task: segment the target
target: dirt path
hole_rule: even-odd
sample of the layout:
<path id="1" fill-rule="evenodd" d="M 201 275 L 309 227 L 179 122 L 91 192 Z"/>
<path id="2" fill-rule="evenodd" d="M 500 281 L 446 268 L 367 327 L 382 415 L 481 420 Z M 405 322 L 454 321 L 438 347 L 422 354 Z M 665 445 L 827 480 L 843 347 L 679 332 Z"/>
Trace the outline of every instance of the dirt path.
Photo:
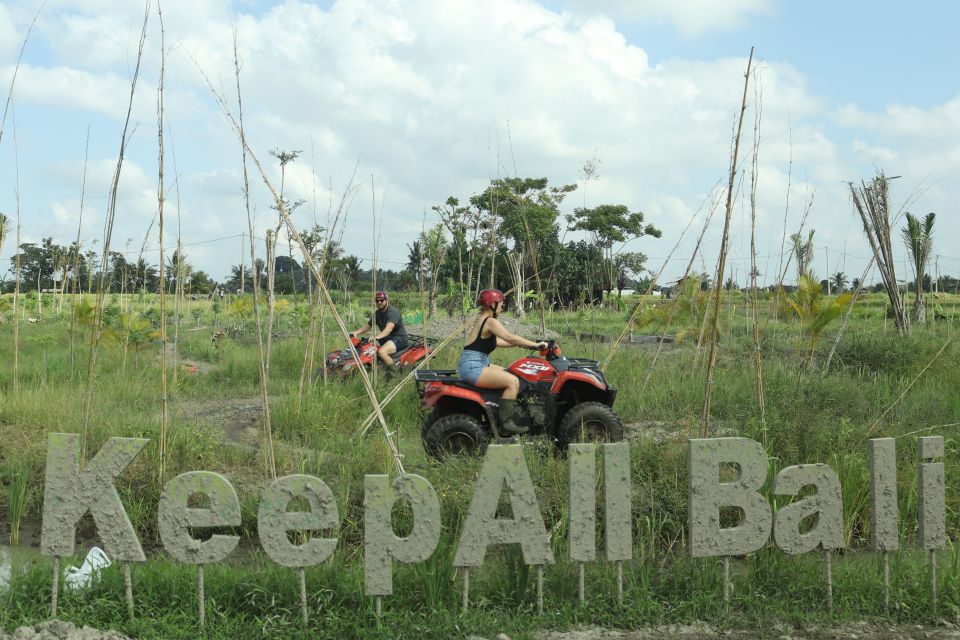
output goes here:
<path id="1" fill-rule="evenodd" d="M 635 630 L 615 630 L 590 627 L 561 632 L 539 632 L 533 636 L 538 640 L 652 640 L 657 639 L 680 640 L 697 640 L 719 638 L 732 638 L 738 640 L 757 638 L 771 638 L 779 640 L 897 640 L 905 639 L 944 640 L 960 639 L 960 631 L 956 626 L 946 623 L 942 626 L 902 625 L 860 622 L 833 627 L 827 626 L 812 626 L 803 630 L 781 625 L 766 629 L 723 630 L 701 623 L 686 625 L 666 625 Z"/>
<path id="2" fill-rule="evenodd" d="M 55 620 L 28 627 L 21 627 L 9 636 L 0 631 L 0 640 L 129 640 L 129 638 L 115 631 L 102 631 L 88 627 L 77 628 L 72 623 Z"/>
<path id="3" fill-rule="evenodd" d="M 262 401 L 260 396 L 242 398 L 186 401 L 175 408 L 180 420 L 188 419 L 203 422 L 221 431 L 225 443 L 248 449 L 256 449 L 259 445 L 259 427 L 262 416 Z M 267 399 L 272 403 L 276 401 L 276 396 Z"/>

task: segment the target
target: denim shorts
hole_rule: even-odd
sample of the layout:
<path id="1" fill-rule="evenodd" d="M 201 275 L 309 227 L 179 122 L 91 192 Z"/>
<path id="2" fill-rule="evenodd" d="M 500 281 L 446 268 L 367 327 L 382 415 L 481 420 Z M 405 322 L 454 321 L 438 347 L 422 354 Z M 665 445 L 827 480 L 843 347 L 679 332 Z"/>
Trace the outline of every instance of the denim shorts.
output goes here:
<path id="1" fill-rule="evenodd" d="M 473 350 L 462 351 L 457 370 L 461 379 L 475 386 L 484 368 L 490 364 L 490 359 L 489 355 Z"/>

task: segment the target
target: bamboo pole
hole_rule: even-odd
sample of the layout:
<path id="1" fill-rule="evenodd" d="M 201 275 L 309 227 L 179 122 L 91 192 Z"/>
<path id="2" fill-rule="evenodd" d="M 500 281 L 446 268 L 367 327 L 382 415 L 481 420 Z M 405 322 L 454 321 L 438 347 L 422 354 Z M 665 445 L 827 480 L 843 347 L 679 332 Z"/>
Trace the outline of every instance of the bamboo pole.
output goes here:
<path id="1" fill-rule="evenodd" d="M 701 421 L 700 438 L 706 438 L 709 429 L 711 396 L 713 380 L 713 370 L 716 362 L 717 326 L 720 309 L 720 294 L 722 290 L 722 281 L 724 273 L 729 236 L 729 228 L 733 205 L 732 201 L 734 182 L 737 170 L 736 165 L 743 119 L 746 108 L 746 99 L 753 54 L 753 48 L 751 48 L 746 72 L 738 125 L 731 158 L 724 228 L 717 272 L 717 282 L 715 282 L 714 311 L 712 320 L 710 349 L 707 367 L 705 388 L 704 393 L 705 397 Z"/>
<path id="2" fill-rule="evenodd" d="M 643 295 L 649 295 L 658 283 L 660 277 L 670 261 L 674 253 L 681 243 L 692 224 L 699 214 L 709 197 L 709 194 L 702 202 L 696 213 L 691 218 L 681 233 L 677 241 L 665 259 L 661 267 L 649 284 Z M 627 333 L 639 314 L 642 305 L 638 304 L 628 319 L 601 366 L 601 372 L 605 372 Z M 699 248 L 699 239 L 696 247 Z M 704 236 L 701 234 L 700 239 Z M 712 217 L 712 210 L 710 216 Z"/>
<path id="3" fill-rule="evenodd" d="M 80 248 L 81 248 L 80 238 L 82 226 L 85 191 L 89 152 L 89 139 L 90 125 L 88 124 L 86 136 L 84 168 L 82 178 L 80 202 L 76 239 L 74 245 L 73 283 L 70 328 L 70 347 L 71 379 L 73 375 L 75 366 L 75 335 L 77 292 L 79 281 Z"/>
<path id="4" fill-rule="evenodd" d="M 756 199 L 758 175 L 758 158 L 760 142 L 760 126 L 762 118 L 762 86 L 759 82 L 755 82 L 755 98 L 756 106 L 755 111 L 754 138 L 751 174 L 750 208 L 751 222 L 751 265 L 750 278 L 751 300 L 751 318 L 754 348 L 753 357 L 756 380 L 756 386 L 757 404 L 760 416 L 762 440 L 764 448 L 768 446 L 767 427 L 765 417 L 765 407 L 759 321 L 758 294 L 757 285 L 756 220 Z"/>
<path id="5" fill-rule="evenodd" d="M 673 319 L 679 306 L 679 297 L 675 296 L 662 334 L 658 342 L 657 348 L 652 359 L 643 383 L 640 390 L 646 389 L 652 377 L 653 371 L 657 363 L 665 341 L 667 328 L 671 325 Z M 719 204 L 719 199 L 713 204 L 698 238 L 693 252 L 681 278 L 677 283 L 683 283 L 688 276 L 699 252 L 702 241 Z M 706 317 L 706 310 L 704 314 Z"/>
<path id="6" fill-rule="evenodd" d="M 164 244 L 164 205 L 165 201 L 164 184 L 164 147 L 163 124 L 164 107 L 163 98 L 165 56 L 162 11 L 158 0 L 158 15 L 161 43 L 161 62 L 158 89 L 158 104 L 157 108 L 158 126 L 158 189 L 159 245 L 160 330 L 161 344 L 161 421 L 159 443 L 159 481 L 161 485 L 164 481 L 165 473 L 167 434 L 169 425 L 168 383 L 167 378 L 167 331 Z"/>
<path id="7" fill-rule="evenodd" d="M 247 149 L 243 124 L 243 107 L 239 76 L 240 72 L 236 28 L 234 28 L 233 39 L 234 68 L 237 92 L 238 120 L 237 131 L 240 138 L 242 151 L 243 189 L 248 228 L 253 287 L 253 302 L 257 344 L 262 411 L 265 434 L 272 434 L 268 393 L 268 373 L 265 367 L 265 349 L 263 341 L 259 294 L 260 286 L 258 268 L 256 263 L 255 238 L 251 208 L 247 159 Z M 275 479 L 275 468 L 271 463 L 270 452 L 265 449 L 265 473 Z M 264 438 L 269 442 L 273 438 Z"/>
<path id="8" fill-rule="evenodd" d="M 16 202 L 15 281 L 13 303 L 14 324 L 13 329 L 13 357 L 11 387 L 15 397 L 19 392 L 18 377 L 19 351 L 19 327 L 20 323 L 19 302 L 22 262 L 20 246 L 21 232 L 21 205 L 19 167 L 19 151 L 17 135 L 16 118 L 13 114 L 13 133 L 15 157 L 15 190 Z M 54 611 L 56 606 L 54 601 Z"/>
<path id="9" fill-rule="evenodd" d="M 90 415 L 92 407 L 92 399 L 93 379 L 97 361 L 97 353 L 100 334 L 99 330 L 107 280 L 106 264 L 108 259 L 116 208 L 117 194 L 120 176 L 125 153 L 130 120 L 147 31 L 151 0 L 147 0 L 138 48 L 137 58 L 128 101 L 128 108 L 122 134 L 119 154 L 112 181 L 109 199 L 99 286 L 91 331 L 87 370 L 81 441 L 81 457 L 85 458 L 88 439 Z"/>
<path id="10" fill-rule="evenodd" d="M 294 237 L 307 259 L 311 270 L 315 277 L 320 276 L 317 266 L 305 248 L 302 238 L 291 220 L 285 204 L 270 180 L 242 132 L 238 122 L 231 112 L 223 97 L 213 86 L 211 81 L 201 70 L 209 88 L 220 106 L 223 113 L 239 138 L 257 169 L 261 177 L 274 199 L 288 230 Z M 366 391 L 383 430 L 385 440 L 391 452 L 396 470 L 401 475 L 405 472 L 401 459 L 401 455 L 396 443 L 392 439 L 393 434 L 388 427 L 379 402 L 373 389 L 368 375 L 363 367 L 358 368 Z M 359 362 L 359 357 L 349 338 L 349 333 L 334 305 L 328 289 L 322 279 L 318 279 L 322 292 L 337 324 L 355 359 Z"/>

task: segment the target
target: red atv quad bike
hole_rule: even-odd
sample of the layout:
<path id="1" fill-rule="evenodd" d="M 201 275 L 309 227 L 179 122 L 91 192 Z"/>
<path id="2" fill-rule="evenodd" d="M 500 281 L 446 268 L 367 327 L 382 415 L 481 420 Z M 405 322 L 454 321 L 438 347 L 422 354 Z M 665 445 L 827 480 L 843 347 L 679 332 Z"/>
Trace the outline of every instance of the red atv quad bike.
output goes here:
<path id="1" fill-rule="evenodd" d="M 402 369 L 411 368 L 433 351 L 429 345 L 434 341 L 417 335 L 408 335 L 409 346 L 402 350 L 392 354 L 393 361 Z M 327 354 L 324 363 L 327 375 L 333 377 L 346 377 L 356 372 L 357 362 L 349 348 L 331 351 Z M 359 357 L 359 362 L 369 370 L 377 357 L 378 346 L 376 342 L 367 338 L 359 338 L 351 335 L 351 341 Z M 322 369 L 317 375 L 323 375 Z"/>
<path id="2" fill-rule="evenodd" d="M 621 421 L 612 408 L 617 390 L 609 385 L 595 360 L 563 357 L 556 341 L 550 340 L 539 356 L 521 357 L 506 369 L 520 379 L 520 389 L 513 417 L 516 424 L 529 427 L 529 435 L 542 434 L 552 439 L 560 450 L 565 450 L 571 442 L 612 442 L 622 440 L 624 431 Z M 441 460 L 444 456 L 483 451 L 491 440 L 500 437 L 499 406 L 502 390 L 481 389 L 461 380 L 455 370 L 420 370 L 415 373 L 422 410 L 426 413 L 421 434 L 425 449 L 429 455 Z"/>

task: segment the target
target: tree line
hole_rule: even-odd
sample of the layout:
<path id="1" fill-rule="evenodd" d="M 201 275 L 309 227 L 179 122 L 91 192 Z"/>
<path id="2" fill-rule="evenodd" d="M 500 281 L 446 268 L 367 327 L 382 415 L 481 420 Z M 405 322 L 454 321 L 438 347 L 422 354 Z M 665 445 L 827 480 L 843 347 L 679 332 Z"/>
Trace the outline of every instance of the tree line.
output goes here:
<path id="1" fill-rule="evenodd" d="M 400 291 L 423 291 L 432 316 L 440 307 L 452 312 L 471 306 L 478 291 L 487 287 L 513 291 L 511 306 L 520 312 L 541 294 L 546 305 L 558 306 L 596 303 L 635 286 L 645 269 L 646 257 L 642 252 L 622 250 L 630 241 L 645 236 L 660 237 L 661 231 L 644 220 L 644 214 L 620 203 L 578 208 L 565 216 L 559 211 L 564 199 L 578 188 L 576 184 L 554 186 L 545 178 L 500 178 L 492 180 L 482 192 L 465 197 L 450 196 L 444 203 L 431 207 L 436 221 L 407 244 L 406 264 L 398 269 L 377 267 L 377 287 Z M 100 271 L 106 268 L 109 293 L 159 292 L 159 269 L 141 254 L 134 259 L 129 252 L 111 251 L 105 266 L 94 249 L 83 250 L 75 243 L 64 247 L 45 237 L 40 243 L 22 243 L 17 254 L 10 259 L 10 270 L 0 286 L 10 290 L 19 260 L 21 291 L 43 289 L 96 292 Z M 228 292 L 251 291 L 255 281 L 263 289 L 268 281 L 266 261 L 232 265 L 222 284 L 192 266 L 182 250 L 175 250 L 165 266 L 165 288 L 172 294 L 180 282 L 183 294 L 207 294 L 221 286 Z M 345 253 L 337 240 L 327 238 L 324 228 L 316 225 L 302 234 L 315 262 L 323 265 L 326 285 L 345 294 L 370 287 L 372 266 L 365 259 Z M 315 288 L 303 266 L 303 257 L 292 251 L 274 258 L 274 291 L 278 294 L 304 293 Z M 585 232 L 586 239 L 566 240 L 568 232 Z"/>

